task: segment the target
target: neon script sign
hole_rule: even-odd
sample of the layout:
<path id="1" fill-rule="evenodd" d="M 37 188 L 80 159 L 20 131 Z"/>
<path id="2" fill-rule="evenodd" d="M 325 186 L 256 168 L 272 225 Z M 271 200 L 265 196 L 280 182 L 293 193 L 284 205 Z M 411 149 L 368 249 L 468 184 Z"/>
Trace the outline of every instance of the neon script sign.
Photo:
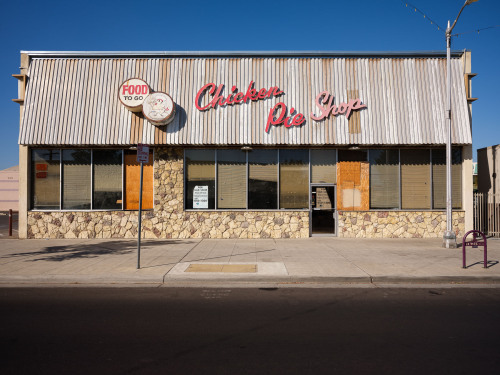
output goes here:
<path id="1" fill-rule="evenodd" d="M 198 92 L 195 99 L 195 105 L 197 109 L 201 111 L 208 110 L 210 107 L 214 109 L 218 106 L 232 105 L 243 103 L 247 103 L 248 100 L 253 101 L 262 100 L 284 94 L 277 86 L 273 86 L 268 89 L 264 88 L 257 90 L 253 88 L 254 81 L 251 81 L 245 93 L 239 92 L 237 86 L 232 86 L 230 94 L 226 97 L 221 94 L 225 85 L 222 84 L 217 87 L 214 83 L 209 83 L 202 87 Z M 345 115 L 348 120 L 353 111 L 359 110 L 368 107 L 358 98 L 349 100 L 348 103 L 333 104 L 335 96 L 327 91 L 323 91 L 317 95 L 315 102 L 321 113 L 317 116 L 311 111 L 310 116 L 314 121 L 320 121 L 330 116 Z M 294 126 L 300 126 L 304 124 L 306 120 L 302 113 L 295 113 L 296 109 L 292 107 L 287 117 L 288 109 L 285 103 L 279 102 L 270 109 L 267 120 L 265 131 L 269 132 L 271 125 L 276 126 L 284 125 L 287 128 Z M 202 97 L 208 94 L 213 98 L 205 105 L 201 105 Z"/>

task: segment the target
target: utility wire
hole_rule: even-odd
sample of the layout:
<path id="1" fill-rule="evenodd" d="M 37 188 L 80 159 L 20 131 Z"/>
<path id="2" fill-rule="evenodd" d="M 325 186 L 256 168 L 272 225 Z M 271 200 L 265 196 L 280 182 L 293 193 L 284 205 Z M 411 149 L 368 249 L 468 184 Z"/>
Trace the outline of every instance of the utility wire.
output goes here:
<path id="1" fill-rule="evenodd" d="M 438 30 L 446 30 L 429 17 L 422 11 L 412 4 L 406 1 L 402 1 L 404 0 L 400 1 L 407 7 L 409 7 L 414 10 L 414 11 L 419 13 L 431 23 L 431 24 L 436 26 Z"/>
<path id="2" fill-rule="evenodd" d="M 405 6 L 410 8 L 419 13 L 425 18 L 432 24 L 436 26 L 438 30 L 446 30 L 446 29 L 442 27 L 429 17 L 422 11 L 412 4 L 407 1 L 401 0 L 401 1 Z M 451 36 L 458 36 L 471 33 L 479 33 L 484 30 L 500 27 L 500 25 L 495 25 L 491 26 L 474 30 L 461 33 L 454 34 Z"/>
<path id="3" fill-rule="evenodd" d="M 480 31 L 491 29 L 495 28 L 500 27 L 500 25 L 494 25 L 492 26 L 491 26 L 483 28 L 470 31 L 454 34 L 451 36 L 458 36 L 466 34 L 475 33 L 477 32 L 479 35 Z"/>

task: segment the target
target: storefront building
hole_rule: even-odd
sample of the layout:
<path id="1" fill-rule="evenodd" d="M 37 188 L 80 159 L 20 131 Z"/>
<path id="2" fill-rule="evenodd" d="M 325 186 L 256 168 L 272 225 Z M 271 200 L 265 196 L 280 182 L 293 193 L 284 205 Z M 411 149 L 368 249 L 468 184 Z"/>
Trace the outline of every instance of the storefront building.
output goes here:
<path id="1" fill-rule="evenodd" d="M 137 236 L 140 167 L 136 160 L 138 144 L 150 145 L 150 162 L 144 165 L 143 207 L 143 233 L 146 238 L 301 238 L 317 235 L 345 237 L 441 237 L 446 227 L 445 115 L 446 55 L 439 52 L 401 53 L 326 53 L 240 52 L 204 53 L 164 52 L 22 52 L 18 99 L 14 99 L 21 104 L 19 238 L 132 238 Z M 472 164 L 470 73 L 470 52 L 452 52 L 452 137 L 453 151 L 452 180 L 453 229 L 459 237 L 472 228 Z"/>

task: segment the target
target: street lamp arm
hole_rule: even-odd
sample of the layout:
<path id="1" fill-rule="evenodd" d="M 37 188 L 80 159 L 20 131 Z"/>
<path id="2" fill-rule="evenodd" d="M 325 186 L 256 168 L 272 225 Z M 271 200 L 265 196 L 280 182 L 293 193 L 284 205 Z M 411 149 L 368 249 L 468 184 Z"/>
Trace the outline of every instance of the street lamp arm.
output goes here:
<path id="1" fill-rule="evenodd" d="M 446 36 L 451 35 L 451 33 L 457 22 L 464 8 L 468 5 L 468 1 L 467 0 L 461 8 L 458 14 L 451 27 L 448 27 L 446 30 Z"/>

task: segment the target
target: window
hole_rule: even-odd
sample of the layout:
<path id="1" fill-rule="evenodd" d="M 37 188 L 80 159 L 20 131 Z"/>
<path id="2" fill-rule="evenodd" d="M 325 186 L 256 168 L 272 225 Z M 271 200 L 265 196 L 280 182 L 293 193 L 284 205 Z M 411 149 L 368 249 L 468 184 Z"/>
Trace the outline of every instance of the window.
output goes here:
<path id="1" fill-rule="evenodd" d="M 246 157 L 246 152 L 237 149 L 231 150 L 219 150 L 217 153 L 217 195 L 218 196 L 217 207 L 223 209 L 242 209 L 246 208 L 247 204 L 246 200 L 247 194 Z"/>
<path id="2" fill-rule="evenodd" d="M 370 176 L 370 208 L 379 209 L 392 209 L 399 208 L 399 150 L 379 150 L 369 150 Z"/>
<path id="3" fill-rule="evenodd" d="M 185 150 L 186 174 L 185 194 L 186 200 L 186 209 L 215 209 L 215 150 L 205 149 L 203 150 Z"/>
<path id="4" fill-rule="evenodd" d="M 63 181 L 62 198 L 63 196 L 62 209 L 91 209 L 91 150 L 79 149 L 77 150 L 62 150 Z"/>
<path id="5" fill-rule="evenodd" d="M 438 209 L 446 209 L 446 149 L 432 149 L 432 168 L 433 190 L 433 208 Z M 459 209 L 462 207 L 462 170 L 461 166 L 462 160 L 461 149 L 457 148 L 452 148 L 452 177 L 451 181 L 452 185 L 452 208 Z"/>
<path id="6" fill-rule="evenodd" d="M 60 150 L 47 150 L 37 149 L 32 150 L 31 175 L 32 190 L 31 193 L 31 207 L 35 209 L 60 209 Z"/>
<path id="7" fill-rule="evenodd" d="M 122 150 L 94 150 L 93 155 L 93 209 L 122 209 Z"/>
<path id="8" fill-rule="evenodd" d="M 280 166 L 280 208 L 287 209 L 303 209 L 309 207 L 309 150 L 300 150 L 288 149 L 286 150 L 280 150 L 279 156 Z"/>
<path id="9" fill-rule="evenodd" d="M 185 153 L 185 209 L 273 209 L 309 209 L 309 150 L 274 150 L 258 149 L 244 152 L 240 149 L 224 149 L 220 150 L 206 149 L 187 149 Z M 331 157 L 324 160 L 332 161 Z"/>
<path id="10" fill-rule="evenodd" d="M 115 149 L 31 149 L 31 208 L 37 210 L 93 210 L 107 210 L 138 209 L 140 178 L 140 164 L 136 162 L 136 151 Z M 150 162 L 143 165 L 143 209 L 153 209 L 153 159 L 151 150 Z"/>
<path id="11" fill-rule="evenodd" d="M 262 150 L 257 149 L 248 153 L 249 172 L 248 187 L 249 192 L 248 199 L 248 209 L 278 209 L 278 150 Z"/>
<path id="12" fill-rule="evenodd" d="M 311 152 L 311 183 L 327 183 L 336 184 L 336 150 L 326 150 L 312 149 Z"/>
<path id="13" fill-rule="evenodd" d="M 369 150 L 301 149 L 254 149 L 245 152 L 239 149 L 199 149 L 185 150 L 185 209 L 243 209 L 256 210 L 293 209 L 300 210 L 309 208 L 309 194 L 310 184 L 337 184 L 337 199 L 338 209 L 348 210 L 391 209 L 414 210 L 444 209 L 445 205 L 445 161 L 443 149 L 373 149 Z M 462 160 L 461 149 L 457 147 L 453 151 L 453 208 L 460 208 L 462 204 Z"/>
<path id="14" fill-rule="evenodd" d="M 430 149 L 408 149 L 400 151 L 401 163 L 401 209 L 431 209 L 431 176 L 430 153 Z"/>

